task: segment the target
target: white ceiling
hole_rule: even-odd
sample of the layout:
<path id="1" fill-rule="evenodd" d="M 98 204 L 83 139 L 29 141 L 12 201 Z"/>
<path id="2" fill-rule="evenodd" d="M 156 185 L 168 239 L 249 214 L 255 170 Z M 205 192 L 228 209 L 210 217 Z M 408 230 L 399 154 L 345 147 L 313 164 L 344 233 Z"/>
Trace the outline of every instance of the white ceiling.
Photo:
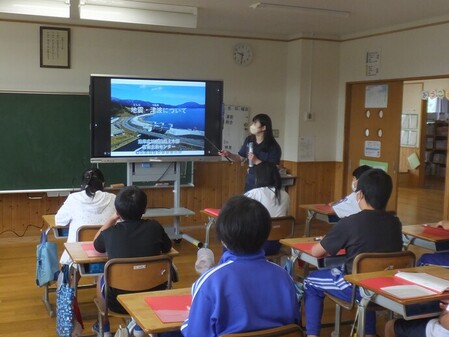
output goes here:
<path id="1" fill-rule="evenodd" d="M 164 31 L 242 37 L 263 38 L 285 40 L 291 40 L 302 36 L 325 37 L 337 39 L 345 39 L 377 32 L 384 30 L 398 29 L 440 22 L 449 22 L 449 0 L 264 0 L 133 0 L 136 1 L 193 6 L 198 8 L 198 23 L 196 29 L 159 27 L 87 21 L 74 18 L 68 19 L 52 19 L 45 17 L 35 17 L 6 14 L 0 14 L 0 19 L 15 20 L 45 23 L 54 23 L 66 25 L 86 25 L 122 27 L 156 31 Z M 260 1 L 288 5 L 328 9 L 351 12 L 348 18 L 317 14 L 305 14 L 291 10 L 261 9 L 251 9 L 250 5 Z M 72 0 L 72 12 L 75 17 L 77 13 L 78 0 Z"/>

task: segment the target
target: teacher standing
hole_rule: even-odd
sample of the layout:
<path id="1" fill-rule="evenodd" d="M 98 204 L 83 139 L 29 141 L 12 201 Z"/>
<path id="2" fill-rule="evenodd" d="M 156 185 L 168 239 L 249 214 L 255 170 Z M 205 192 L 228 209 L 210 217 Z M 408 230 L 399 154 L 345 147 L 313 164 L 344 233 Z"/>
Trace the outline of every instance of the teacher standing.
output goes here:
<path id="1" fill-rule="evenodd" d="M 250 135 L 246 138 L 237 155 L 226 150 L 222 150 L 219 154 L 224 157 L 227 157 L 234 162 L 248 161 L 248 172 L 245 185 L 245 192 L 255 188 L 255 179 L 254 166 L 266 161 L 279 165 L 282 152 L 280 147 L 273 135 L 272 122 L 270 117 L 265 114 L 258 114 L 252 119 L 252 123 L 250 126 Z"/>

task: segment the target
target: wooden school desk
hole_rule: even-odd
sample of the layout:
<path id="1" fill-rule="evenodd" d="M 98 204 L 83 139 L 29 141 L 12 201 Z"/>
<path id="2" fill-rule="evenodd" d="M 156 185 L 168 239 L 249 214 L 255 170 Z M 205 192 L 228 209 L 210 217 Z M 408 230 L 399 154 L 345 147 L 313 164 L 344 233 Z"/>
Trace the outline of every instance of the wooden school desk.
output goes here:
<path id="1" fill-rule="evenodd" d="M 61 226 L 56 225 L 55 220 L 55 216 L 54 214 L 50 214 L 48 215 L 42 215 L 42 219 L 43 219 L 45 225 L 49 228 L 53 230 L 54 236 L 57 239 L 67 239 L 68 235 L 69 225 Z"/>
<path id="2" fill-rule="evenodd" d="M 305 204 L 298 206 L 307 211 L 307 216 L 305 224 L 304 234 L 305 238 L 310 236 L 310 226 L 313 219 L 315 218 L 318 220 L 324 221 L 330 224 L 334 224 L 338 222 L 339 219 L 334 211 L 330 205 L 326 204 Z"/>
<path id="3" fill-rule="evenodd" d="M 362 298 L 358 306 L 358 327 L 357 332 L 359 336 L 365 336 L 365 313 L 369 302 L 373 302 L 402 316 L 406 319 L 412 319 L 438 316 L 441 312 L 439 305 L 439 300 L 449 298 L 449 293 L 447 292 L 440 294 L 404 299 L 400 299 L 381 290 L 381 286 L 363 283 L 364 281 L 381 277 L 393 276 L 399 270 L 385 270 L 385 271 L 347 275 L 344 278 L 355 285 L 360 287 L 360 291 Z M 399 271 L 410 272 L 420 272 L 427 273 L 434 276 L 449 279 L 449 270 L 438 266 L 426 266 L 420 267 L 402 269 Z"/>
<path id="4" fill-rule="evenodd" d="M 307 238 L 296 238 L 282 239 L 278 242 L 292 249 L 292 254 L 290 258 L 293 263 L 299 258 L 301 260 L 320 269 L 324 269 L 342 265 L 345 261 L 346 257 L 342 251 L 339 255 L 333 256 L 315 257 L 311 255 L 311 246 L 318 242 L 315 238 L 305 237 Z M 305 273 L 307 272 L 307 268 L 305 268 Z"/>
<path id="5" fill-rule="evenodd" d="M 97 276 L 103 274 L 103 268 L 108 259 L 106 254 L 99 256 L 88 256 L 88 253 L 83 249 L 83 245 L 92 245 L 92 242 L 75 242 L 67 243 L 67 241 L 64 245 L 69 255 L 74 263 L 78 264 L 78 268 L 75 268 L 76 273 L 77 273 L 81 276 Z M 179 255 L 179 252 L 173 248 L 166 255 L 175 256 Z M 73 277 L 73 285 L 76 291 L 78 285 L 77 281 L 78 277 Z"/>
<path id="6" fill-rule="evenodd" d="M 124 307 L 129 314 L 133 318 L 146 334 L 155 334 L 159 333 L 179 330 L 183 322 L 183 321 L 169 323 L 165 323 L 161 321 L 151 307 L 145 302 L 145 298 L 149 297 L 166 296 L 187 295 L 191 294 L 191 288 L 182 288 L 180 289 L 174 289 L 159 291 L 145 292 L 120 295 L 117 298 L 118 302 Z"/>
<path id="7" fill-rule="evenodd" d="M 406 248 L 411 244 L 420 247 L 428 249 L 434 251 L 445 251 L 449 250 L 449 234 L 441 233 L 433 233 L 425 228 L 425 226 L 421 225 L 409 225 L 402 227 L 403 241 Z"/>

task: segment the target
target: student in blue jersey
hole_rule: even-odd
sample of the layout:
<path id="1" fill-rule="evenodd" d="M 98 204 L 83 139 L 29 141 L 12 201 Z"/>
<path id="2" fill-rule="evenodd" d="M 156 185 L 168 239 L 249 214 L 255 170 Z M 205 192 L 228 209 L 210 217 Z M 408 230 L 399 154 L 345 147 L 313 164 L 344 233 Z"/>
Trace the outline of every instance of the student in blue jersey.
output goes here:
<path id="1" fill-rule="evenodd" d="M 266 260 L 262 245 L 266 240 L 271 229 L 271 218 L 265 207 L 257 201 L 243 196 L 235 196 L 228 200 L 223 207 L 216 222 L 216 236 L 227 249 L 223 255 L 218 265 L 205 273 L 193 284 L 192 289 L 193 298 L 188 319 L 182 324 L 181 331 L 184 337 L 216 337 L 225 334 L 271 328 L 292 323 L 298 324 L 300 317 L 300 311 L 293 282 L 288 273 L 281 267 Z"/>
<path id="2" fill-rule="evenodd" d="M 344 266 L 337 268 L 314 271 L 304 280 L 305 296 L 304 294 L 305 305 L 304 309 L 306 316 L 306 331 L 308 337 L 320 336 L 321 320 L 323 309 L 324 293 L 327 292 L 342 299 L 350 301 L 352 293 L 352 284 L 344 280 L 344 274 L 351 274 L 353 260 L 358 254 L 366 252 L 393 252 L 402 250 L 401 221 L 390 212 L 385 211 L 392 189 L 392 178 L 381 169 L 370 169 L 361 175 L 358 181 L 356 197 L 361 210 L 360 212 L 340 220 L 337 225 L 333 227 L 323 239 L 312 247 L 312 255 L 316 257 L 327 255 L 336 255 L 340 249 L 346 249 L 346 260 Z M 366 336 L 376 336 L 375 312 L 371 311 L 366 314 Z"/>
<path id="3" fill-rule="evenodd" d="M 282 152 L 280 146 L 274 138 L 271 118 L 265 114 L 258 114 L 252 119 L 252 123 L 250 127 L 250 135 L 246 138 L 241 148 L 237 154 L 232 153 L 227 150 L 223 150 L 219 153 L 221 156 L 229 158 L 232 162 L 240 162 L 248 160 L 250 164 L 248 168 L 248 172 L 245 185 L 245 193 L 255 187 L 255 181 L 254 166 L 266 161 L 279 165 Z"/>
<path id="4" fill-rule="evenodd" d="M 333 209 L 339 218 L 343 218 L 361 211 L 356 199 L 356 194 L 355 192 L 357 188 L 357 184 L 358 180 L 362 174 L 372 168 L 367 165 L 362 165 L 355 169 L 352 174 L 353 178 L 352 179 L 352 193 L 347 196 L 339 201 L 331 204 L 330 205 Z"/>

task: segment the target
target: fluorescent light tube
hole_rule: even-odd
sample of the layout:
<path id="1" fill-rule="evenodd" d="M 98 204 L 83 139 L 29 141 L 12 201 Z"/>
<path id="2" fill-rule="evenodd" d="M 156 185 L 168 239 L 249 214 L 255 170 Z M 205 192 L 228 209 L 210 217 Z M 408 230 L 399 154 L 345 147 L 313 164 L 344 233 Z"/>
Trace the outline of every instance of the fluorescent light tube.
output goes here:
<path id="1" fill-rule="evenodd" d="M 293 5 L 286 5 L 278 4 L 263 2 L 258 2 L 250 5 L 249 7 L 253 9 L 270 9 L 279 10 L 292 11 L 299 12 L 305 14 L 310 14 L 323 15 L 348 18 L 351 12 L 330 9 L 310 7 L 297 6 Z"/>
<path id="2" fill-rule="evenodd" d="M 169 5 L 128 1 L 112 1 L 86 0 L 80 2 L 80 19 L 116 22 L 139 24 L 165 26 L 189 28 L 196 28 L 197 24 L 197 8 L 186 6 Z"/>
<path id="3" fill-rule="evenodd" d="M 0 0 L 0 12 L 3 13 L 18 14 L 27 15 L 42 16 L 51 17 L 70 18 L 70 0 L 36 0 L 32 1 L 22 0 Z"/>

